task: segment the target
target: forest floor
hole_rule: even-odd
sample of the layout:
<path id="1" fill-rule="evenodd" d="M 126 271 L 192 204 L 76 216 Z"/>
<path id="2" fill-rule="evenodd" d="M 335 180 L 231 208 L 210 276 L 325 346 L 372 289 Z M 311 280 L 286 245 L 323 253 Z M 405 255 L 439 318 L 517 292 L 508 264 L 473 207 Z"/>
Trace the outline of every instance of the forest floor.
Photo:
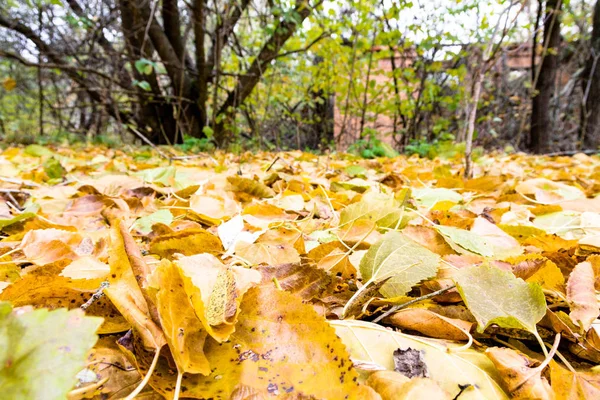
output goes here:
<path id="1" fill-rule="evenodd" d="M 369 160 L 347 155 L 315 155 L 301 152 L 228 154 L 219 153 L 170 158 L 145 148 L 119 150 L 96 147 L 61 148 L 33 145 L 23 148 L 6 148 L 0 154 L 0 391 L 9 398 L 158 398 L 256 399 L 265 397 L 334 399 L 483 398 L 600 398 L 600 331 L 598 291 L 600 281 L 600 158 L 579 154 L 572 157 L 540 157 L 517 154 L 484 155 L 476 160 L 473 179 L 463 180 L 463 159 L 382 158 Z"/>

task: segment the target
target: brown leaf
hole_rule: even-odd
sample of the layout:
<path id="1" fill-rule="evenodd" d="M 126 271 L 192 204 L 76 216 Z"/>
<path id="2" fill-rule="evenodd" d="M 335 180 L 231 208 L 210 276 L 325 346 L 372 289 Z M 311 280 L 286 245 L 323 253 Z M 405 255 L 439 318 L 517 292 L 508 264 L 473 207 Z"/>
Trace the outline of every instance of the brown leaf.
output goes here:
<path id="1" fill-rule="evenodd" d="M 432 228 L 424 226 L 407 226 L 401 231 L 413 240 L 437 254 L 443 256 L 450 254 L 457 254 L 448 244 L 442 235 Z"/>
<path id="2" fill-rule="evenodd" d="M 82 242 L 83 238 L 80 234 L 72 232 L 55 229 L 41 229 L 29 231 L 25 236 L 21 242 L 20 247 L 28 261 L 38 265 L 50 264 L 62 260 L 76 260 L 79 256 L 76 251 L 78 245 Z"/>
<path id="3" fill-rule="evenodd" d="M 377 231 L 375 222 L 369 219 L 362 218 L 356 220 L 351 223 L 344 226 L 339 230 L 338 235 L 339 239 L 351 247 L 355 246 L 358 243 L 362 243 L 355 248 L 360 249 L 367 248 L 374 244 L 381 239 L 382 235 Z"/>
<path id="4" fill-rule="evenodd" d="M 503 348 L 493 347 L 487 349 L 485 353 L 492 361 L 496 367 L 504 383 L 506 389 L 514 399 L 554 399 L 554 395 L 550 386 L 546 378 L 541 375 L 541 371 L 535 368 L 540 364 L 530 359 L 524 354 L 508 348 Z"/>
<path id="5" fill-rule="evenodd" d="M 399 328 L 413 331 L 417 331 L 427 336 L 443 339 L 460 341 L 469 339 L 469 334 L 473 323 L 464 320 L 448 318 L 426 309 L 420 308 L 406 308 L 395 313 L 386 318 L 384 322 Z"/>
<path id="6" fill-rule="evenodd" d="M 348 250 L 334 249 L 318 261 L 318 267 L 333 275 L 341 277 L 344 279 L 352 279 L 356 278 L 357 270 L 350 260 Z"/>
<path id="7" fill-rule="evenodd" d="M 594 284 L 595 280 L 593 268 L 591 262 L 582 262 L 576 266 L 571 273 L 567 282 L 567 299 L 570 305 L 571 311 L 570 316 L 572 321 L 580 326 L 583 331 L 587 331 L 591 326 L 592 322 L 597 318 L 600 312 L 598 301 L 596 297 Z"/>
<path id="8" fill-rule="evenodd" d="M 331 282 L 331 277 L 324 271 L 318 268 L 307 260 L 303 258 L 302 262 L 284 264 L 273 266 L 260 266 L 256 269 L 262 274 L 262 283 L 266 285 L 273 285 L 273 279 L 277 279 L 281 288 L 297 296 L 306 301 L 310 300 L 322 294 Z"/>

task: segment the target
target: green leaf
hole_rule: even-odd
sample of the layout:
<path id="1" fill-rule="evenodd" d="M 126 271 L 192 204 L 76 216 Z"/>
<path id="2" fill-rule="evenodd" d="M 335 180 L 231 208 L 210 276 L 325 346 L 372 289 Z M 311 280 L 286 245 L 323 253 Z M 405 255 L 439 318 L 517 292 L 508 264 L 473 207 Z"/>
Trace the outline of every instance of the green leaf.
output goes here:
<path id="1" fill-rule="evenodd" d="M 360 262 L 360 271 L 363 279 L 376 282 L 391 276 L 392 278 L 379 290 L 384 296 L 390 298 L 405 295 L 416 284 L 435 275 L 437 271 L 440 257 L 426 248 L 413 241 L 404 234 L 394 231 L 390 231 L 378 242 L 370 248 Z"/>
<path id="2" fill-rule="evenodd" d="M 25 154 L 36 157 L 51 156 L 55 155 L 53 154 L 55 153 L 43 146 L 35 144 L 34 144 L 27 146 L 24 151 Z"/>
<path id="3" fill-rule="evenodd" d="M 146 182 L 159 183 L 167 187 L 172 186 L 178 190 L 194 185 L 196 182 L 188 177 L 185 171 L 179 171 L 173 166 L 169 166 L 165 167 L 158 167 L 144 170 L 134 174 L 143 178 Z"/>
<path id="4" fill-rule="evenodd" d="M 366 177 L 366 173 L 367 171 L 364 167 L 357 165 L 351 165 L 347 167 L 346 167 L 345 171 L 349 176 L 354 177 Z"/>
<path id="5" fill-rule="evenodd" d="M 64 169 L 59 160 L 53 157 L 48 159 L 43 163 L 43 167 L 46 174 L 50 179 L 60 179 L 64 177 L 66 173 L 65 169 Z"/>
<path id="6" fill-rule="evenodd" d="M 147 59 L 143 58 L 138 60 L 135 63 L 135 67 L 138 71 L 141 74 L 150 75 L 154 69 L 155 63 Z"/>
<path id="7" fill-rule="evenodd" d="M 20 214 L 17 215 L 12 218 L 8 219 L 0 219 L 0 229 L 18 222 L 26 220 L 35 217 L 40 208 L 39 204 L 33 204 L 27 208 Z"/>
<path id="8" fill-rule="evenodd" d="M 537 228 L 544 230 L 547 234 L 555 234 L 562 236 L 571 231 L 577 230 L 581 228 L 581 213 L 570 211 L 561 211 L 542 215 L 536 217 L 533 222 L 533 225 Z"/>
<path id="9" fill-rule="evenodd" d="M 76 375 L 85 365 L 86 354 L 95 345 L 97 338 L 96 331 L 102 323 L 102 318 L 84 316 L 84 312 L 78 309 L 73 310 L 59 309 L 52 311 L 44 309 L 14 313 L 9 303 L 0 301 L 0 391 L 3 399 L 65 399 L 67 394 L 77 382 Z"/>
<path id="10" fill-rule="evenodd" d="M 486 257 L 492 257 L 494 254 L 492 245 L 486 238 L 478 234 L 459 228 L 448 226 L 437 225 L 436 228 L 444 237 L 451 247 L 460 252 L 463 249 L 479 254 Z M 457 244 L 461 248 L 456 248 Z"/>
<path id="11" fill-rule="evenodd" d="M 211 139 L 214 135 L 214 133 L 213 129 L 209 126 L 205 126 L 202 130 L 207 139 Z"/>
<path id="12" fill-rule="evenodd" d="M 142 81 L 134 80 L 134 84 L 139 87 L 146 91 L 151 91 L 151 87 L 149 83 L 146 81 Z"/>
<path id="13" fill-rule="evenodd" d="M 355 191 L 359 193 L 363 193 L 372 185 L 368 181 L 360 178 L 355 178 L 345 182 L 332 182 L 330 188 L 331 192 L 339 192 L 345 190 L 351 190 Z"/>
<path id="14" fill-rule="evenodd" d="M 368 219 L 374 221 L 379 227 L 394 227 L 402 216 L 403 210 L 400 201 L 396 200 L 393 196 L 375 192 L 367 192 L 359 202 L 351 204 L 341 211 L 340 218 L 340 227 L 354 222 L 359 219 Z"/>
<path id="15" fill-rule="evenodd" d="M 133 225 L 133 229 L 137 229 L 140 233 L 147 234 L 152 231 L 152 225 L 157 223 L 161 223 L 169 225 L 173 222 L 173 215 L 169 210 L 165 209 L 161 209 L 149 215 L 137 219 Z"/>
<path id="16" fill-rule="evenodd" d="M 425 188 L 421 189 L 413 189 L 412 194 L 413 198 L 419 203 L 427 207 L 433 207 L 437 202 L 446 201 L 450 201 L 456 203 L 462 201 L 462 196 L 458 193 L 456 191 L 444 188 Z"/>
<path id="17" fill-rule="evenodd" d="M 469 267 L 459 270 L 454 277 L 459 292 L 463 300 L 478 322 L 478 331 L 482 332 L 492 323 L 496 324 L 503 328 L 510 328 L 523 329 L 536 334 L 536 323 L 542 319 L 546 312 L 546 301 L 541 286 L 535 283 L 527 283 L 520 278 L 516 278 L 511 272 L 487 265 Z"/>

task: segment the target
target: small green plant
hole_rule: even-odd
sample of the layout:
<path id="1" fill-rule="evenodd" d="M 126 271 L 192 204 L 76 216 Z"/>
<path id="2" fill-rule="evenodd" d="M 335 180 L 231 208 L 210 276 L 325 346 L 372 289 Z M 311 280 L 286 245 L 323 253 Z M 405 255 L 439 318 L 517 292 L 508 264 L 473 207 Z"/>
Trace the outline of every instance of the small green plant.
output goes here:
<path id="1" fill-rule="evenodd" d="M 122 145 L 122 141 L 120 137 L 115 135 L 104 134 L 100 134 L 93 137 L 92 142 L 92 144 L 97 145 L 101 145 L 105 146 L 109 148 L 114 148 L 118 147 Z"/>
<path id="2" fill-rule="evenodd" d="M 374 129 L 366 128 L 362 135 L 363 136 L 359 139 L 348 148 L 349 152 L 360 156 L 364 158 L 370 159 L 378 157 L 386 157 L 391 158 L 397 156 L 398 154 L 393 148 L 376 137 L 377 133 Z"/>
<path id="3" fill-rule="evenodd" d="M 184 135 L 184 139 L 183 143 L 176 146 L 183 151 L 188 152 L 205 152 L 212 151 L 216 148 L 212 140 L 212 135 L 202 138 L 196 138 L 188 135 Z"/>

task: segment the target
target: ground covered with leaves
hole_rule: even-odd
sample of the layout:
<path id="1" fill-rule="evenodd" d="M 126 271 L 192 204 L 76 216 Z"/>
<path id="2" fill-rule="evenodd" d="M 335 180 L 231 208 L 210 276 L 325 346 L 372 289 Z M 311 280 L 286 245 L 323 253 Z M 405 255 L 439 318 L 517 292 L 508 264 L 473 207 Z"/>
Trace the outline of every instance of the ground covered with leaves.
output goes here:
<path id="1" fill-rule="evenodd" d="M 523 398 L 556 399 L 600 398 L 600 329 L 598 295 L 600 284 L 600 186 L 600 158 L 582 155 L 555 158 L 512 155 L 485 156 L 476 161 L 475 178 L 464 180 L 461 160 L 428 160 L 415 157 L 367 160 L 345 155 L 321 156 L 303 153 L 219 154 L 172 157 L 146 149 L 50 148 L 33 145 L 26 148 L 7 148 L 0 155 L 0 390 L 4 399 L 111 399 L 132 398 L 259 399 L 277 396 L 289 399 L 477 399 Z"/>

